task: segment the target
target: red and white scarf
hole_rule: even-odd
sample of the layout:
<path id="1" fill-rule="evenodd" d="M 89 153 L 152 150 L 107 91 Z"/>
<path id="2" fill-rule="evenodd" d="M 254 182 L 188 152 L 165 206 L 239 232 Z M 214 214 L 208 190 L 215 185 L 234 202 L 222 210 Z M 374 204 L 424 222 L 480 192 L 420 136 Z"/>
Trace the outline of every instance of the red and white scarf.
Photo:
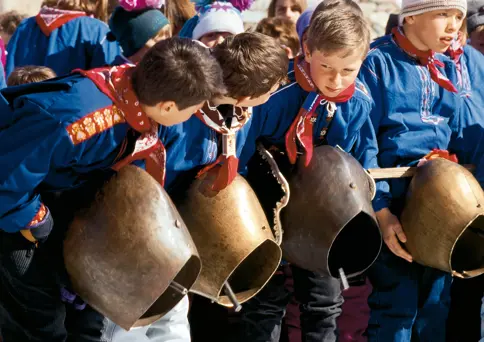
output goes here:
<path id="1" fill-rule="evenodd" d="M 298 114 L 287 132 L 285 141 L 287 154 L 290 161 L 293 165 L 296 161 L 297 155 L 297 139 L 305 152 L 302 157 L 304 161 L 305 166 L 308 166 L 312 158 L 313 152 L 313 127 L 317 117 L 316 111 L 319 106 L 326 104 L 328 113 L 327 118 L 328 121 L 325 129 L 327 130 L 329 123 L 332 119 L 336 110 L 336 103 L 341 103 L 346 102 L 353 96 L 355 89 L 354 83 L 344 90 L 337 97 L 329 97 L 324 95 L 317 89 L 310 76 L 310 65 L 305 61 L 304 56 L 298 56 L 294 61 L 296 82 L 300 85 L 302 89 L 309 92 Z M 326 134 L 325 130 L 322 134 Z"/>
<path id="2" fill-rule="evenodd" d="M 197 177 L 199 177 L 221 163 L 220 168 L 217 172 L 217 176 L 212 186 L 213 191 L 220 191 L 229 185 L 237 175 L 238 163 L 239 161 L 236 155 L 236 132 L 240 130 L 249 119 L 252 111 L 248 108 L 233 106 L 233 114 L 231 120 L 231 124 L 229 128 L 223 115 L 218 111 L 217 107 L 213 106 L 207 101 L 201 109 L 195 114 L 204 124 L 222 135 L 222 152 L 215 162 L 207 166 L 200 171 Z"/>
<path id="3" fill-rule="evenodd" d="M 52 32 L 66 23 L 78 17 L 87 16 L 86 12 L 78 11 L 74 11 L 62 10 L 45 6 L 44 6 L 36 16 L 36 22 L 39 26 L 41 30 L 46 36 L 50 36 Z"/>
<path id="4" fill-rule="evenodd" d="M 142 135 L 137 139 L 134 150 L 131 154 L 122 160 L 115 164 L 112 168 L 117 171 L 126 165 L 130 164 L 134 161 L 144 159 L 146 163 L 146 171 L 163 186 L 164 184 L 166 168 L 166 156 L 165 149 L 158 136 L 158 124 L 152 120 L 143 112 L 138 99 L 132 88 L 131 79 L 131 74 L 136 66 L 129 64 L 125 64 L 120 66 L 98 68 L 87 71 L 81 70 L 76 70 L 73 72 L 78 72 L 92 80 L 101 91 L 109 97 L 123 114 L 126 121 L 132 128 Z"/>
<path id="5" fill-rule="evenodd" d="M 431 79 L 445 89 L 452 92 L 457 93 L 457 90 L 450 80 L 440 72 L 437 66 L 442 67 L 444 66 L 443 62 L 435 59 L 435 54 L 432 50 L 424 51 L 418 50 L 408 39 L 401 31 L 400 28 L 393 28 L 392 33 L 396 43 L 401 48 L 408 54 L 419 61 L 421 65 L 427 67 L 430 73 Z"/>

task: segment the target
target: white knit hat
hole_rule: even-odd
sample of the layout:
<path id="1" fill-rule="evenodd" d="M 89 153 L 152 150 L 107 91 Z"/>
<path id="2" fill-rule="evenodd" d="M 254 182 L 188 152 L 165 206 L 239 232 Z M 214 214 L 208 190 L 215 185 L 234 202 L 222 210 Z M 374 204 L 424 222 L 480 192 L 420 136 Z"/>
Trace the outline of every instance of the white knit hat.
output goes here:
<path id="1" fill-rule="evenodd" d="M 244 32 L 244 26 L 241 14 L 230 2 L 216 1 L 205 8 L 203 12 L 200 12 L 198 22 L 193 30 L 192 39 L 199 39 L 206 34 L 214 32 L 228 32 L 235 35 Z"/>
<path id="2" fill-rule="evenodd" d="M 465 16 L 467 12 L 467 0 L 403 0 L 401 10 L 399 17 L 399 24 L 402 25 L 403 23 L 403 19 L 408 16 L 418 15 L 423 13 L 441 9 L 457 9 L 461 11 Z"/>

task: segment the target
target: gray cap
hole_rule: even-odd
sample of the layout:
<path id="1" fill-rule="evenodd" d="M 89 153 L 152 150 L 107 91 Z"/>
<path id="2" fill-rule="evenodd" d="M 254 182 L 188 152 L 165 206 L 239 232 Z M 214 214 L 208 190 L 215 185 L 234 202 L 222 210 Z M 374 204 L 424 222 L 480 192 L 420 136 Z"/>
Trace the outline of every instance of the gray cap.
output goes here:
<path id="1" fill-rule="evenodd" d="M 469 0 L 468 3 L 467 19 L 468 31 L 470 33 L 476 29 L 479 26 L 484 24 L 484 0 Z"/>

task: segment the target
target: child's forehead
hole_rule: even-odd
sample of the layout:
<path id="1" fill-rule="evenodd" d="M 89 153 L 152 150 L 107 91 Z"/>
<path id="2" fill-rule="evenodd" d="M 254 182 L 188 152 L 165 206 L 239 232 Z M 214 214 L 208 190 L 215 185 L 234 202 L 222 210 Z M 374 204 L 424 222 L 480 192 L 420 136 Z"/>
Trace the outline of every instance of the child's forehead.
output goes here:
<path id="1" fill-rule="evenodd" d="M 320 56 L 320 58 L 327 59 L 347 59 L 360 57 L 363 58 L 366 54 L 366 48 L 362 45 L 359 47 L 344 48 L 333 50 L 317 49 L 315 49 L 312 53 Z"/>

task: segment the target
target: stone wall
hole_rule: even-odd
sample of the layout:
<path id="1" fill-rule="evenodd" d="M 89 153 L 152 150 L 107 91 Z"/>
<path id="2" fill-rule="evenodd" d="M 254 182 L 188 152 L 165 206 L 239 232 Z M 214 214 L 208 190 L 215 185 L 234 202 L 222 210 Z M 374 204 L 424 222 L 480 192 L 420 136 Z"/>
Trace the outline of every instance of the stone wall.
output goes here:
<path id="1" fill-rule="evenodd" d="M 42 0 L 0 0 L 0 12 L 5 12 L 11 10 L 16 10 L 21 13 L 29 15 L 35 15 L 39 11 Z"/>
<path id="2" fill-rule="evenodd" d="M 384 34 L 386 23 L 390 13 L 398 13 L 399 7 L 395 0 L 360 0 L 359 4 L 371 24 L 372 32 L 372 38 L 378 37 Z M 253 25 L 266 16 L 268 6 L 271 0 L 256 0 L 250 10 L 244 13 L 244 19 L 249 27 Z M 314 6 L 321 1 L 315 0 L 310 0 L 309 3 Z"/>

